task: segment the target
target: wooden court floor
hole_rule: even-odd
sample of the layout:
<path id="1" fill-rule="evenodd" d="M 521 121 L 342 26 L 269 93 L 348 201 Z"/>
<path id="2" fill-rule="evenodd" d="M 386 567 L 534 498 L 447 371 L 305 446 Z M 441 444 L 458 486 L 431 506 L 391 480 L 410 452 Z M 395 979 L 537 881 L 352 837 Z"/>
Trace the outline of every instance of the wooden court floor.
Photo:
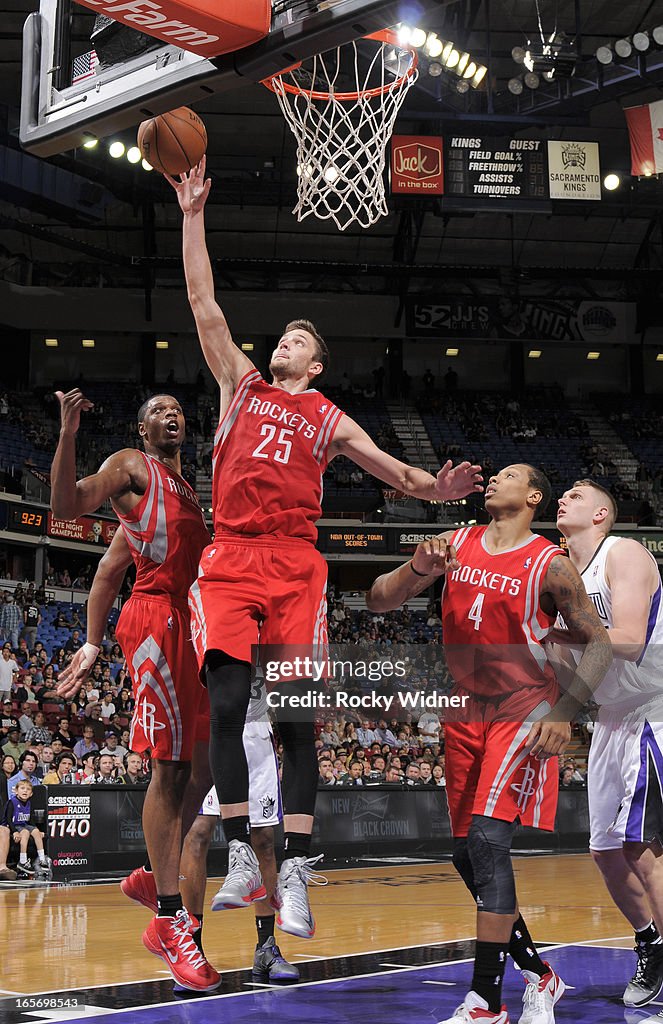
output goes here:
<path id="1" fill-rule="evenodd" d="M 149 920 L 149 911 L 124 899 L 117 883 L 19 888 L 0 882 L 0 944 L 6 953 L 0 960 L 0 994 L 26 994 L 167 978 L 169 973 L 142 946 L 141 935 Z M 327 871 L 329 886 L 310 889 L 318 930 L 309 942 L 280 934 L 277 939 L 285 956 L 297 962 L 467 938 L 474 936 L 474 906 L 451 864 L 373 864 L 368 867 Z M 613 906 L 588 854 L 517 857 L 515 863 L 520 904 L 536 942 L 553 943 L 595 942 L 629 947 L 632 937 L 628 924 Z M 207 957 L 220 970 L 250 967 L 256 942 L 252 909 L 205 914 L 204 940 Z M 209 879 L 207 904 L 220 884 L 218 879 Z"/>

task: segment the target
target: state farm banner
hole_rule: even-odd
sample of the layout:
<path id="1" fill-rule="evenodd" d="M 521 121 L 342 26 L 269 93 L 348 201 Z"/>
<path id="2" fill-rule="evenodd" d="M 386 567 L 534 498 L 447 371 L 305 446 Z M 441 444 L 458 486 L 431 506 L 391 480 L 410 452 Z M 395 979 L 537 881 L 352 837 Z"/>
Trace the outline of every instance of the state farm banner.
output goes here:
<path id="1" fill-rule="evenodd" d="M 49 536 L 101 546 L 109 546 L 119 525 L 116 521 L 103 519 L 91 516 L 85 516 L 72 520 L 57 519 L 50 511 L 48 517 L 48 526 L 47 531 Z"/>
<path id="2" fill-rule="evenodd" d="M 392 140 L 390 174 L 392 194 L 426 195 L 442 195 L 444 191 L 443 180 L 443 141 L 441 137 L 431 136 L 394 136 Z"/>
<path id="3" fill-rule="evenodd" d="M 506 294 L 481 297 L 467 296 L 437 298 L 414 296 L 406 301 L 406 332 L 413 337 L 437 337 L 441 339 L 498 338 L 532 341 L 575 341 L 593 343 L 635 344 L 636 303 L 613 302 L 597 299 L 516 297 Z"/>
<path id="4" fill-rule="evenodd" d="M 550 199 L 568 199 L 601 200 L 601 181 L 598 143 L 588 142 L 548 141 L 548 168 Z"/>

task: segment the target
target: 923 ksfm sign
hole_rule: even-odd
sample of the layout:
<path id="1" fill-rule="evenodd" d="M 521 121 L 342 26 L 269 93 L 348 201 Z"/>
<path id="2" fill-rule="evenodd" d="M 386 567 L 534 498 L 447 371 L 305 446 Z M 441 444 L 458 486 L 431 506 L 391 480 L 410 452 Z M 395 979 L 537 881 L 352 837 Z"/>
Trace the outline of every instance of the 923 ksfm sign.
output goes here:
<path id="1" fill-rule="evenodd" d="M 442 195 L 444 191 L 443 154 L 443 141 L 441 137 L 433 136 L 393 136 L 391 148 L 390 178 L 392 194 L 425 195 Z"/>

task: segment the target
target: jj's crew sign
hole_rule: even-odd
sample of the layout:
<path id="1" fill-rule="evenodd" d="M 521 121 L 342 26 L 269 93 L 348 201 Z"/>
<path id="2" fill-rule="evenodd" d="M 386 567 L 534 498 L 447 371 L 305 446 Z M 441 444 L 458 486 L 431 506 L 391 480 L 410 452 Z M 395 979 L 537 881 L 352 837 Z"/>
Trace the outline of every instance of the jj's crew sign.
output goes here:
<path id="1" fill-rule="evenodd" d="M 392 140 L 391 153 L 391 194 L 428 195 L 443 195 L 443 141 L 441 137 L 433 136 L 394 136 Z"/>
<path id="2" fill-rule="evenodd" d="M 445 138 L 444 156 L 445 174 L 445 193 L 450 196 L 500 198 L 527 198 L 546 199 L 548 194 L 545 142 L 535 139 L 517 139 L 452 135 Z"/>

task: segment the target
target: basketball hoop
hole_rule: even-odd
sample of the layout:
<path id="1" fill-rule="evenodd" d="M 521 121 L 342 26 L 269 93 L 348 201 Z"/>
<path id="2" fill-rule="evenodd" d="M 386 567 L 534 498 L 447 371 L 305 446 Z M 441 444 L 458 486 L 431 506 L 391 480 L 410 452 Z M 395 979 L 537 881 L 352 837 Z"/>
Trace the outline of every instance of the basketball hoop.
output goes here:
<path id="1" fill-rule="evenodd" d="M 317 55 L 264 80 L 263 84 L 274 92 L 297 143 L 298 202 L 293 211 L 300 222 L 312 214 L 322 220 L 332 219 L 341 231 L 353 223 L 368 228 L 388 213 L 383 177 L 387 144 L 392 135 L 396 118 L 407 93 L 418 77 L 416 49 L 399 44 L 397 34 L 389 29 Z M 366 41 L 379 44 L 366 69 L 364 55 L 357 45 Z"/>

